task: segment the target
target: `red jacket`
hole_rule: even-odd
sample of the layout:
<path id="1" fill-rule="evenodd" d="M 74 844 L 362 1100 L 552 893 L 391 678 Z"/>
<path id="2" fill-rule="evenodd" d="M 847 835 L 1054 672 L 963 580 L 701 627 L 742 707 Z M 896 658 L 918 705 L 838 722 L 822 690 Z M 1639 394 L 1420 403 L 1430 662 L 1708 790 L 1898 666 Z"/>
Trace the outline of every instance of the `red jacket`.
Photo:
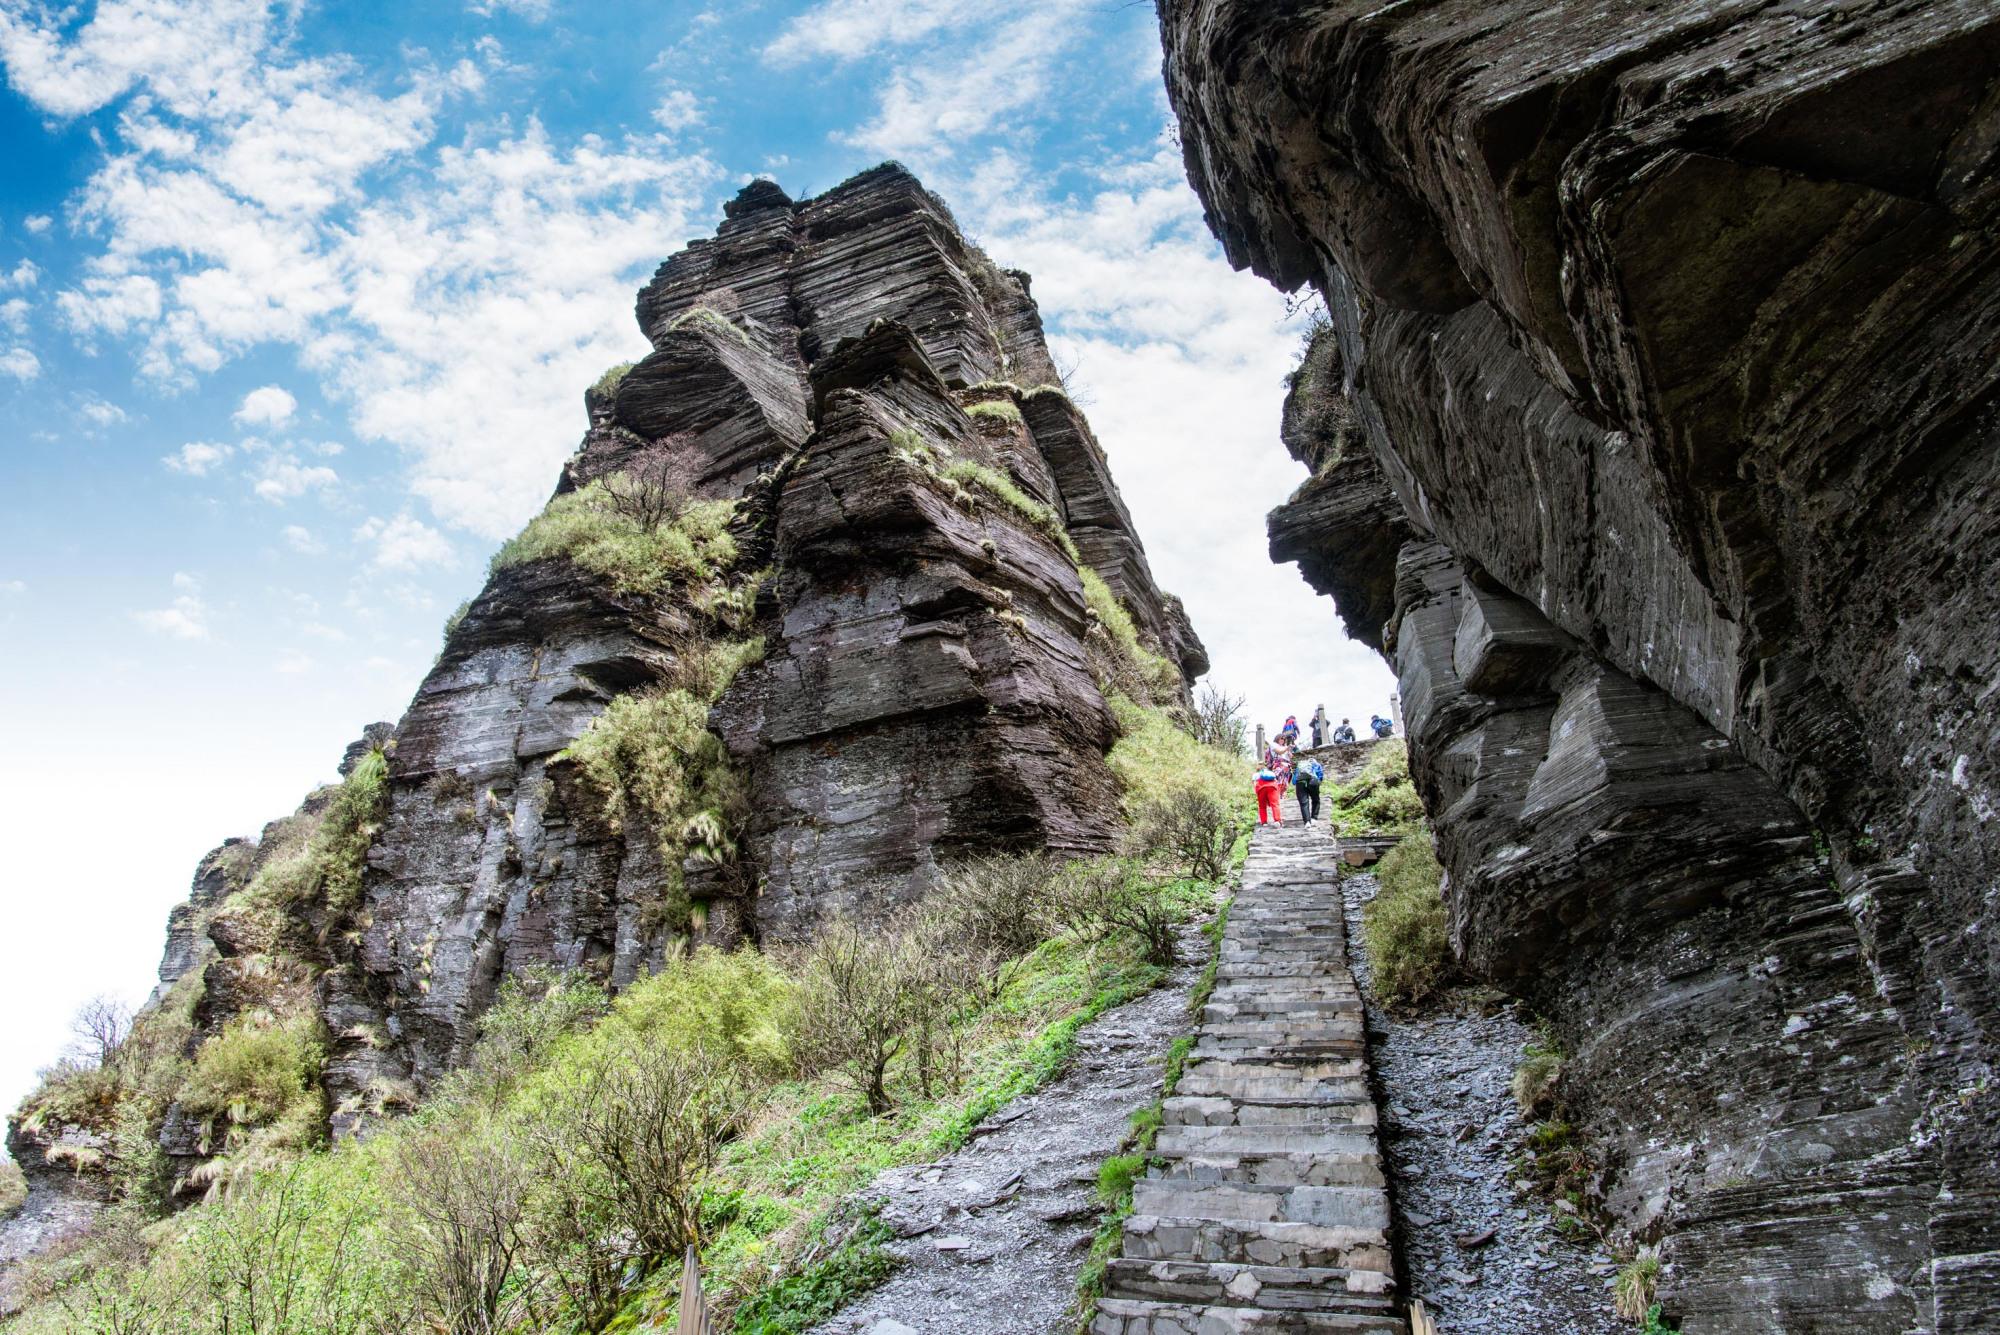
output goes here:
<path id="1" fill-rule="evenodd" d="M 1255 794 L 1261 800 L 1267 796 L 1281 796 L 1283 785 L 1275 779 L 1257 779 L 1255 783 Z"/>

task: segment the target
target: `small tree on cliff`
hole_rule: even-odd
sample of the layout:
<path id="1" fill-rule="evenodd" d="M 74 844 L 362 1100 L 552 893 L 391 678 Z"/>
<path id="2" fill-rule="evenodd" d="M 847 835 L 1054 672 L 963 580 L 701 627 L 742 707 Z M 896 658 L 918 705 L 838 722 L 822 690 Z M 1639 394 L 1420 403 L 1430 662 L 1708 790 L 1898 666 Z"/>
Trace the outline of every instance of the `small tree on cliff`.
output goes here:
<path id="1" fill-rule="evenodd" d="M 613 510 L 651 533 L 678 521 L 695 499 L 698 473 L 693 461 L 689 437 L 677 436 L 663 441 L 644 457 L 603 479 L 604 488 Z"/>

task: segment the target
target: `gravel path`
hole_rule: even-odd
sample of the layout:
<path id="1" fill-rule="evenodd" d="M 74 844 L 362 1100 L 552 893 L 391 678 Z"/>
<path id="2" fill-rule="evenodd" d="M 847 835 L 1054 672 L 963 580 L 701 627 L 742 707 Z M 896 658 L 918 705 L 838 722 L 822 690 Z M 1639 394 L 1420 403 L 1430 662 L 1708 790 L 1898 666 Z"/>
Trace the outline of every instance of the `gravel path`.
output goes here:
<path id="1" fill-rule="evenodd" d="M 1465 990 L 1434 1011 L 1415 1018 L 1392 1015 L 1375 1003 L 1361 925 L 1361 908 L 1377 891 L 1373 875 L 1356 873 L 1343 883 L 1353 966 L 1366 998 L 1369 1050 L 1382 1108 L 1382 1139 L 1389 1164 L 1400 1255 L 1408 1293 L 1423 1300 L 1444 1335 L 1612 1335 L 1633 1330 L 1612 1312 L 1609 1284 L 1617 1266 L 1608 1253 L 1562 1241 L 1553 1232 L 1546 1203 L 1516 1197 L 1510 1162 L 1524 1130 L 1508 1089 L 1512 1073 L 1531 1031 L 1496 994 Z"/>
<path id="2" fill-rule="evenodd" d="M 103 1206 L 89 1195 L 60 1191 L 54 1184 L 58 1179 L 54 1173 L 37 1173 L 28 1176 L 29 1194 L 20 1211 L 0 1223 L 0 1318 L 10 1314 L 17 1308 L 18 1263 L 50 1248 L 65 1236 L 85 1230 Z"/>
<path id="3" fill-rule="evenodd" d="M 893 1169 L 875 1180 L 863 1197 L 883 1203 L 881 1217 L 899 1235 L 889 1248 L 905 1261 L 888 1283 L 816 1330 L 824 1335 L 1052 1335 L 1073 1330 L 1074 1286 L 1101 1216 L 1094 1185 L 1101 1161 L 1118 1150 L 1132 1113 L 1159 1095 L 1166 1052 L 1173 1039 L 1192 1030 L 1187 1001 L 1210 945 L 1191 927 L 1181 940 L 1182 964 L 1158 990 L 1103 1015 L 1080 1031 L 1072 1063 L 1050 1085 L 999 1110 L 959 1149 L 939 1160 Z"/>

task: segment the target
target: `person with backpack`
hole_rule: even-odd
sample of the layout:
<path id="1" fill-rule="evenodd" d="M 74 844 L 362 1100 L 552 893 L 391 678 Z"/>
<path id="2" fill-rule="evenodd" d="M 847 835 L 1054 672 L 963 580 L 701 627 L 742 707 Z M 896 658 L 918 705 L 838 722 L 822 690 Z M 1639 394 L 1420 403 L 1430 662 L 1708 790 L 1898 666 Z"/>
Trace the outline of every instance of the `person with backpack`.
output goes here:
<path id="1" fill-rule="evenodd" d="M 1371 719 L 1371 727 L 1377 739 L 1385 739 L 1391 736 L 1393 732 L 1393 724 L 1391 720 L 1375 714 Z"/>
<path id="2" fill-rule="evenodd" d="M 1332 737 L 1333 744 L 1344 745 L 1356 743 L 1356 735 L 1349 719 L 1343 718 L 1340 724 L 1334 731 Z"/>
<path id="3" fill-rule="evenodd" d="M 1257 772 L 1254 787 L 1258 811 L 1258 822 L 1260 826 L 1269 823 L 1282 824 L 1282 809 L 1280 803 L 1282 787 L 1275 772 L 1267 767 Z"/>
<path id="4" fill-rule="evenodd" d="M 1324 776 L 1324 770 L 1318 760 L 1309 757 L 1301 762 L 1294 777 L 1294 784 L 1303 824 L 1310 825 L 1318 818 L 1320 806 L 1320 791 Z"/>

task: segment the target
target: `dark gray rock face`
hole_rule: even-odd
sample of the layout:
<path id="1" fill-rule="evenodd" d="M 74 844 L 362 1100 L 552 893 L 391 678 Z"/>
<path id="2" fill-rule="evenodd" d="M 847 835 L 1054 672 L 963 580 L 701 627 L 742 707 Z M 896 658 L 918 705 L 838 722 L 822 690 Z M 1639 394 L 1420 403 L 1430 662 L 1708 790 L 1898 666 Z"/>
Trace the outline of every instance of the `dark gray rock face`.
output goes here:
<path id="1" fill-rule="evenodd" d="M 1166 0 L 1167 75 L 1193 181 L 1230 256 L 1285 287 L 1318 286 L 1333 321 L 1293 390 L 1286 440 L 1315 476 L 1272 520 L 1273 551 L 1335 596 L 1352 632 L 1389 653 L 1401 679 L 1415 761 L 1448 872 L 1455 941 L 1471 965 L 1546 1005 L 1577 1052 L 1571 1080 L 1610 1156 L 1606 1202 L 1635 1231 L 1668 1239 L 1667 1307 L 1692 1331 L 1966 1331 L 2000 1326 L 2000 1119 L 1983 1091 L 1996 1048 L 1996 713 L 2000 592 L 1991 577 L 2000 437 L 2000 183 L 2000 15 L 1979 2 L 1629 7 L 1463 2 L 1395 7 Z"/>
<path id="2" fill-rule="evenodd" d="M 806 202 L 757 182 L 730 204 L 718 235 L 671 258 L 639 296 L 638 317 L 655 350 L 616 381 L 586 394 L 587 434 L 557 483 L 559 495 L 647 460 L 670 457 L 706 496 L 743 499 L 742 568 L 769 567 L 752 630 L 764 634 L 765 660 L 743 672 L 711 718 L 749 795 L 739 875 L 687 870 L 701 940 L 804 936 L 831 912 L 874 918 L 916 893 L 938 861 L 965 852 L 1024 846 L 1089 852 L 1106 847 L 1117 795 L 1103 756 L 1116 731 L 1084 650 L 1092 625 L 1062 531 L 1129 606 L 1139 627 L 1191 677 L 1207 660 L 1177 601 L 1161 592 L 1086 422 L 1051 383 L 1055 378 L 1024 276 L 1002 272 L 961 237 L 946 208 L 903 169 L 884 166 Z M 657 966 L 676 928 L 658 912 L 668 870 L 642 821 L 612 827 L 574 765 L 557 757 L 614 699 L 670 680 L 694 627 L 683 601 L 623 595 L 564 561 L 501 569 L 472 603 L 394 734 L 388 814 L 371 855 L 362 920 L 316 983 L 334 1049 L 326 1071 L 338 1132 L 410 1099 L 465 1056 L 502 981 L 538 965 L 584 970 L 618 988 Z M 1053 514 L 1048 524 L 945 472 L 950 460 L 991 468 Z"/>

